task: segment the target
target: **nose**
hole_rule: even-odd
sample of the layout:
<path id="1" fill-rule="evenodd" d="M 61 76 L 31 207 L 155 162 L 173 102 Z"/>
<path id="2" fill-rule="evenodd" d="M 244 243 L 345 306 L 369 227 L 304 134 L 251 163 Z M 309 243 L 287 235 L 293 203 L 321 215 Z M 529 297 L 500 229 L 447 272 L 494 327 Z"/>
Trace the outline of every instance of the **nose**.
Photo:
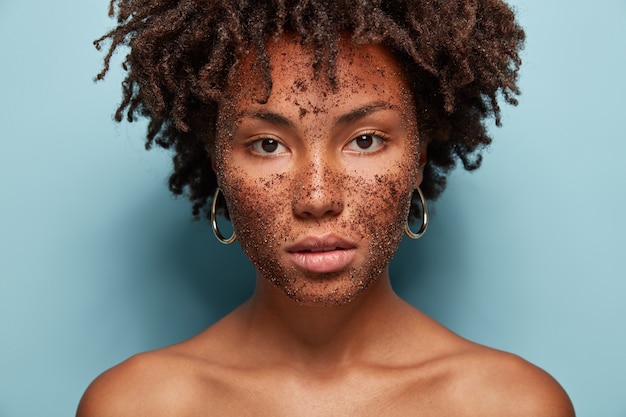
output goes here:
<path id="1" fill-rule="evenodd" d="M 294 188 L 292 204 L 292 211 L 297 217 L 306 218 L 319 219 L 327 217 L 333 217 L 340 213 L 343 209 L 343 181 L 340 172 L 336 169 L 331 168 L 328 164 L 321 160 L 315 162 L 311 162 L 297 173 L 294 183 Z"/>

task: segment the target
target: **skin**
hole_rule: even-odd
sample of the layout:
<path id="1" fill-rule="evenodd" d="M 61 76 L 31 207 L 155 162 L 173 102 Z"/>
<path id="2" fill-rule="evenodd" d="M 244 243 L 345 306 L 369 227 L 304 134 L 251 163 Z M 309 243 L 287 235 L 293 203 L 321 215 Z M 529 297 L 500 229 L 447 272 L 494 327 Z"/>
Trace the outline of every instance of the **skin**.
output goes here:
<path id="1" fill-rule="evenodd" d="M 356 46 L 342 40 L 337 67 L 338 83 L 335 89 L 311 72 L 312 53 L 288 35 L 268 44 L 274 86 L 266 103 L 258 102 L 263 93 L 251 57 L 245 57 L 230 85 L 231 98 L 220 105 L 219 139 L 210 147 L 218 176 L 240 244 L 257 269 L 256 291 L 249 301 L 199 335 L 171 347 L 137 355 L 101 375 L 90 385 L 79 406 L 77 417 L 142 416 L 494 416 L 563 417 L 575 415 L 570 402 L 561 387 L 547 373 L 513 355 L 480 346 L 460 338 L 400 299 L 390 287 L 387 265 L 400 241 L 413 189 L 419 185 L 426 156 L 410 95 L 395 59 L 382 47 L 372 45 Z M 294 254 L 294 247 L 307 238 L 328 239 L 329 233 L 349 246 L 350 255 L 336 254 L 340 262 L 334 262 L 331 253 L 320 264 L 333 271 L 319 272 L 316 255 Z"/>
<path id="2" fill-rule="evenodd" d="M 302 55 L 296 39 L 288 43 L 273 45 L 274 67 L 286 72 L 282 83 L 276 82 L 268 102 L 262 105 L 249 94 L 250 86 L 263 86 L 249 61 L 243 64 L 242 75 L 232 80 L 232 101 L 222 106 L 218 137 L 214 149 L 218 181 L 226 199 L 233 224 L 243 248 L 259 273 L 258 291 L 269 281 L 276 285 L 291 299 L 306 305 L 341 305 L 351 301 L 372 283 L 387 276 L 386 268 L 399 243 L 408 213 L 411 195 L 421 180 L 420 151 L 412 100 L 405 85 L 397 82 L 401 73 L 393 61 L 383 60 L 372 54 L 376 47 L 357 51 L 344 44 L 345 59 L 357 59 L 352 65 L 343 66 L 335 93 L 326 80 L 312 79 L 310 55 Z M 300 267 L 292 262 L 293 245 L 307 238 L 320 238 L 323 242 L 329 234 L 346 241 L 350 250 L 336 251 L 339 258 L 352 251 L 355 260 L 343 269 L 321 273 Z M 310 256 L 302 262 L 316 264 L 320 257 Z"/>

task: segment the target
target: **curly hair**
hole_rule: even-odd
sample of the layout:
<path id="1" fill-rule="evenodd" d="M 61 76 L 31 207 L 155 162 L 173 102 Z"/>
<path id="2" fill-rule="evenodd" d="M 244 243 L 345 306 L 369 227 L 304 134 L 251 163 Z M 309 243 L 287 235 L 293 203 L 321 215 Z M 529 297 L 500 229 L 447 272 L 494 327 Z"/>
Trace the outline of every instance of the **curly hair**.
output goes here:
<path id="1" fill-rule="evenodd" d="M 196 218 L 207 209 L 218 184 L 207 149 L 215 138 L 218 104 L 241 56 L 253 49 L 266 81 L 266 95 L 270 94 L 272 84 L 265 41 L 286 32 L 297 34 L 302 42 L 313 46 L 315 75 L 322 71 L 332 84 L 336 81 L 335 68 L 340 34 L 347 33 L 355 44 L 374 43 L 383 45 L 397 58 L 413 91 L 420 136 L 428 141 L 427 158 L 421 189 L 428 200 L 435 200 L 445 188 L 447 175 L 459 160 L 467 171 L 479 168 L 482 159 L 480 150 L 492 142 L 484 123 L 491 117 L 500 126 L 499 99 L 516 106 L 519 92 L 517 81 L 525 35 L 509 6 L 501 0 L 110 0 L 109 15 L 117 18 L 117 26 L 93 43 L 100 49 L 103 42 L 110 41 L 103 68 L 95 79 L 103 79 L 108 71 L 112 55 L 120 45 L 130 47 L 122 67 L 128 72 L 123 83 L 123 99 L 114 116 L 119 123 L 125 115 L 130 122 L 143 115 L 149 120 L 146 143 L 147 150 L 154 144 L 173 151 L 173 171 L 169 179 L 170 190 L 177 195 L 185 193 L 193 203 L 193 213 Z"/>

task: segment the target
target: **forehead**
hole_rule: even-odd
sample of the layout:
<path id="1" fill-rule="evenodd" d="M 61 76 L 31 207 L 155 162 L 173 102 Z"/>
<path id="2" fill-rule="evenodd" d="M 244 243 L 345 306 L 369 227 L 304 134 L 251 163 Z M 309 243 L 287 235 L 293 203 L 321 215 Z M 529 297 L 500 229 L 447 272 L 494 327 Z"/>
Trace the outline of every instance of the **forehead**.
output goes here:
<path id="1" fill-rule="evenodd" d="M 407 104 L 412 103 L 410 91 L 403 72 L 394 56 L 382 46 L 373 44 L 358 45 L 345 38 L 340 39 L 336 61 L 332 65 L 326 61 L 320 65 L 318 71 L 314 71 L 315 53 L 313 46 L 302 44 L 299 38 L 287 34 L 266 43 L 266 50 L 269 61 L 269 73 L 272 82 L 269 97 L 267 95 L 267 82 L 256 54 L 252 52 L 242 58 L 228 86 L 228 96 L 234 99 L 232 103 L 237 107 L 247 107 L 267 100 L 267 105 L 276 104 L 280 101 L 288 101 L 299 106 L 306 111 L 318 111 L 327 110 L 338 105 L 368 101 L 386 101 L 392 104 Z M 334 72 L 336 84 L 331 83 L 328 74 L 329 70 Z"/>

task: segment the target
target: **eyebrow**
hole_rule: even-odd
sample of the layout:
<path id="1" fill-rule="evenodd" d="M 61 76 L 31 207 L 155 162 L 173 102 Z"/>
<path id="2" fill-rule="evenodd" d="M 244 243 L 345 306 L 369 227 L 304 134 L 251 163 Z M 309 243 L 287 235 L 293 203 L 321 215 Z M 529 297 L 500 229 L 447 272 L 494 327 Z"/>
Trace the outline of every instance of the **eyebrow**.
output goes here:
<path id="1" fill-rule="evenodd" d="M 381 101 L 375 101 L 377 102 L 370 103 L 355 109 L 339 117 L 335 123 L 338 125 L 346 125 L 356 121 L 369 115 L 375 112 L 380 110 L 391 109 L 396 108 L 392 104 L 387 102 Z"/>
<path id="2" fill-rule="evenodd" d="M 295 128 L 295 124 L 289 119 L 279 114 L 272 112 L 261 110 L 246 110 L 240 114 L 240 117 L 248 117 L 262 120 L 267 121 L 273 124 L 286 127 Z"/>
<path id="3" fill-rule="evenodd" d="M 346 125 L 354 122 L 380 110 L 391 109 L 396 107 L 390 103 L 383 101 L 377 101 L 362 106 L 352 110 L 347 113 L 342 115 L 335 121 L 335 125 L 340 126 Z M 296 127 L 292 121 L 286 117 L 277 113 L 263 110 L 246 110 L 241 113 L 239 117 L 248 117 L 269 122 L 276 125 L 292 128 Z"/>

